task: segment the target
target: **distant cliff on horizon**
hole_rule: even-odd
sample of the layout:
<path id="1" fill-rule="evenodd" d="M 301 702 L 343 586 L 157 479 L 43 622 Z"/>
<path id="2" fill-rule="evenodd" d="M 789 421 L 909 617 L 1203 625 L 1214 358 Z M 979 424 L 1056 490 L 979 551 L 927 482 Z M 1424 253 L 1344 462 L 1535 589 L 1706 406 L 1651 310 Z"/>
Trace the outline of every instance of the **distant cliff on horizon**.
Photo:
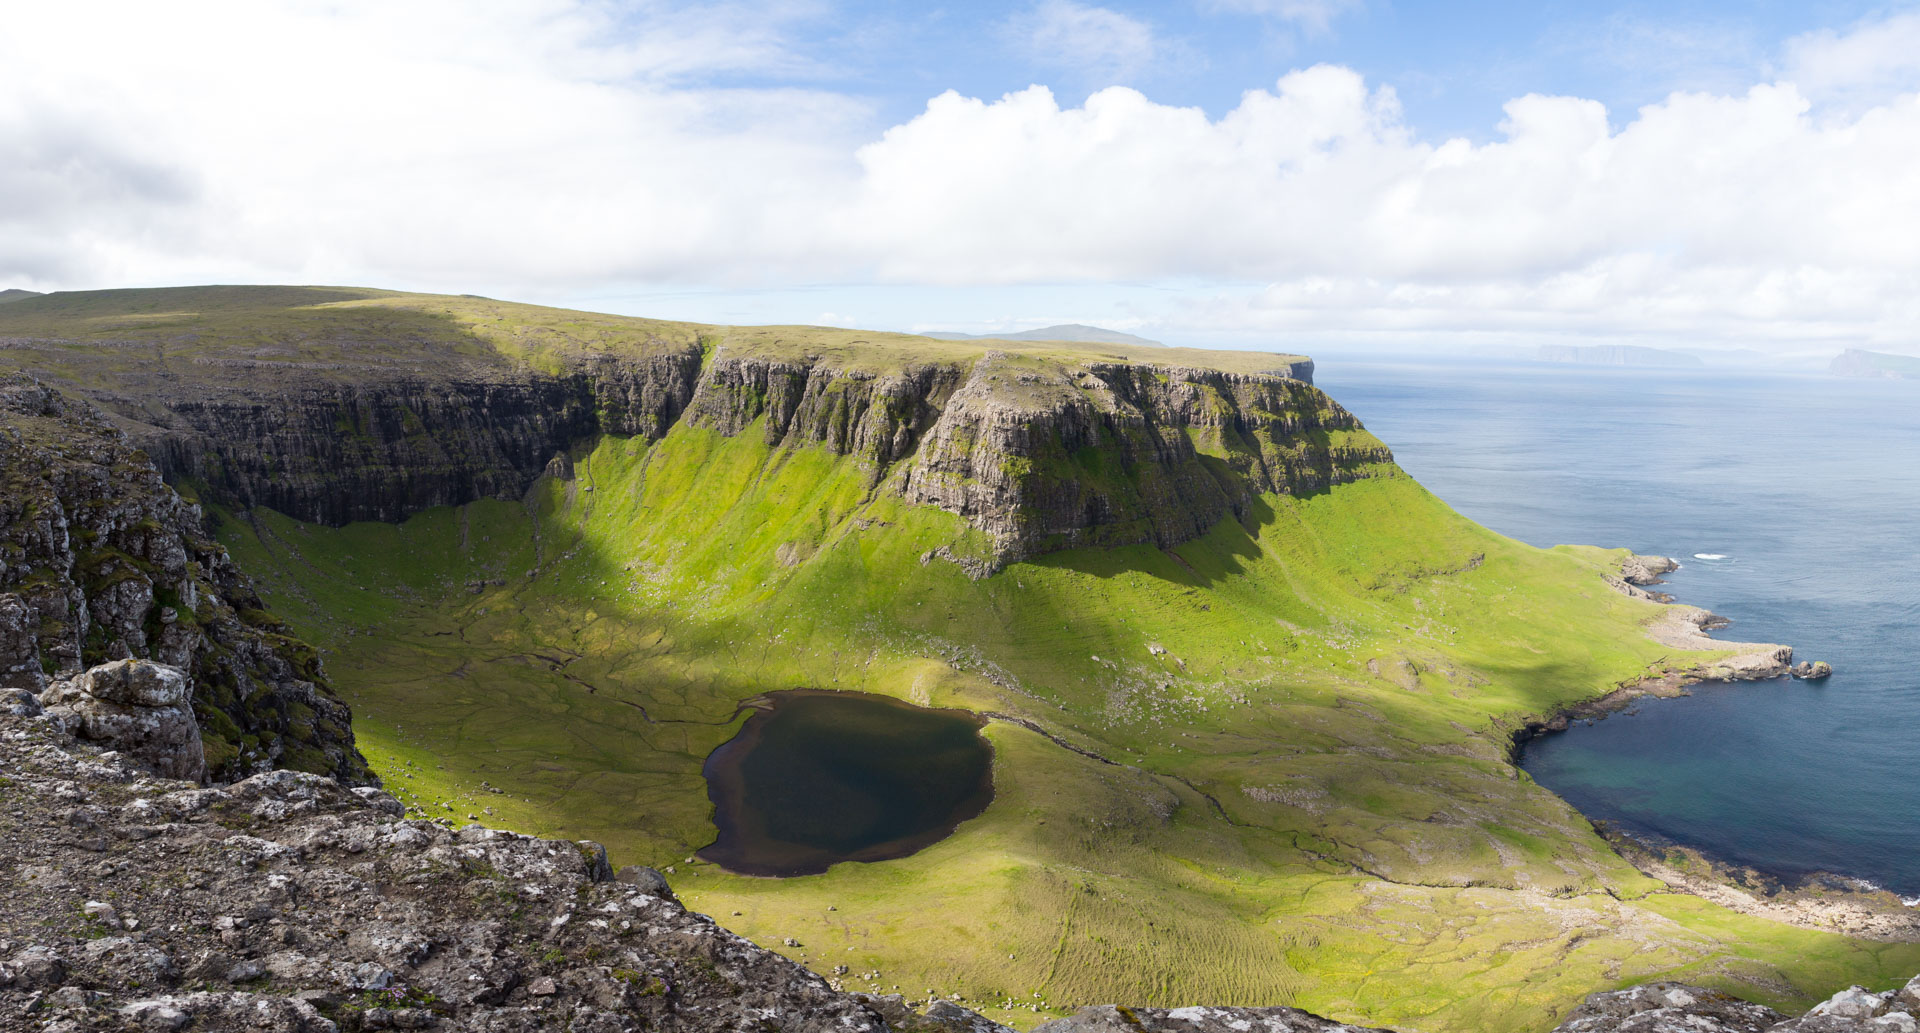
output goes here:
<path id="1" fill-rule="evenodd" d="M 1634 367 L 1700 367 L 1706 364 L 1696 355 L 1643 346 L 1623 345 L 1542 345 L 1536 350 L 1539 361 L 1570 364 Z"/>
<path id="2" fill-rule="evenodd" d="M 1920 379 L 1920 357 L 1875 352 L 1859 349 L 1848 349 L 1830 362 L 1829 372 L 1842 376 L 1874 378 Z"/>

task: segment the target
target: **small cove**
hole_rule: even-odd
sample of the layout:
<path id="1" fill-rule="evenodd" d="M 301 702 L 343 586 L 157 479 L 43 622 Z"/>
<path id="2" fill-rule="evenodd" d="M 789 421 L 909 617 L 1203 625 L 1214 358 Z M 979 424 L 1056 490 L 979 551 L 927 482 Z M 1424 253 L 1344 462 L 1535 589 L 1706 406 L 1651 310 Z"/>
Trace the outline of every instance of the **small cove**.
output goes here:
<path id="1" fill-rule="evenodd" d="M 1920 382 L 1846 379 L 1819 373 L 1614 369 L 1520 363 L 1324 362 L 1320 381 L 1389 443 L 1407 471 L 1470 518 L 1539 546 L 1578 541 L 1675 556 L 1683 565 L 1664 590 L 1735 621 L 1721 638 L 1791 644 L 1800 658 L 1833 662 L 1836 673 L 1827 683 L 1776 682 L 1697 686 L 1687 698 L 1641 701 L 1628 712 L 1528 743 L 1522 766 L 1585 813 L 1785 876 L 1824 871 L 1865 878 L 1907 895 L 1920 892 L 1920 764 L 1909 731 L 1920 716 L 1920 681 L 1911 652 L 1920 639 L 1920 552 L 1914 548 L 1920 482 Z"/>
<path id="2" fill-rule="evenodd" d="M 910 855 L 948 836 L 962 822 L 983 812 L 993 796 L 991 747 L 979 733 L 986 719 L 965 711 L 924 708 L 873 694 L 814 690 L 771 692 L 749 704 L 755 710 L 737 734 L 709 755 L 703 768 L 719 834 L 698 856 L 736 873 L 766 876 L 815 875 L 842 861 L 874 861 Z"/>

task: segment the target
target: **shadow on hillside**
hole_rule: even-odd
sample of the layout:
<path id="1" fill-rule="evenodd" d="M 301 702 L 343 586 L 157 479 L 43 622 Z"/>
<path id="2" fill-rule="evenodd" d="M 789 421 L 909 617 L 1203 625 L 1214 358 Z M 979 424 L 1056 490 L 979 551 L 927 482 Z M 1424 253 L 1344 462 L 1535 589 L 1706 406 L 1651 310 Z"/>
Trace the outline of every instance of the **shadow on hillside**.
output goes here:
<path id="1" fill-rule="evenodd" d="M 1039 556 L 1026 561 L 1036 566 L 1051 567 L 1107 580 L 1129 573 L 1140 573 L 1187 588 L 1212 588 L 1232 578 L 1246 574 L 1262 553 L 1258 538 L 1263 528 L 1272 525 L 1277 512 L 1265 496 L 1255 496 L 1238 514 L 1227 514 L 1199 539 L 1161 546 L 1148 544 L 1107 547 L 1080 547 Z M 1327 488 L 1306 495 L 1324 494 Z"/>

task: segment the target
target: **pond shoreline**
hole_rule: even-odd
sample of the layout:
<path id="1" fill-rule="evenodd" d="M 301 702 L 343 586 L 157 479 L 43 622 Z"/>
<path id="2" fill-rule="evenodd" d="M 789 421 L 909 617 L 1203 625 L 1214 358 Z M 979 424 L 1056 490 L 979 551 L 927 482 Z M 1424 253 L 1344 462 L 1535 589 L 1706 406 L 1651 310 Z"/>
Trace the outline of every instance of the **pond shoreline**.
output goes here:
<path id="1" fill-rule="evenodd" d="M 738 711 L 753 711 L 735 736 L 712 751 L 703 765 L 717 838 L 695 855 L 734 874 L 778 878 L 818 874 L 846 861 L 871 862 L 908 856 L 951 836 L 962 823 L 983 813 L 994 797 L 992 745 L 980 734 L 989 718 L 966 710 L 924 708 L 880 694 L 817 689 L 794 689 L 767 693 L 742 703 Z"/>

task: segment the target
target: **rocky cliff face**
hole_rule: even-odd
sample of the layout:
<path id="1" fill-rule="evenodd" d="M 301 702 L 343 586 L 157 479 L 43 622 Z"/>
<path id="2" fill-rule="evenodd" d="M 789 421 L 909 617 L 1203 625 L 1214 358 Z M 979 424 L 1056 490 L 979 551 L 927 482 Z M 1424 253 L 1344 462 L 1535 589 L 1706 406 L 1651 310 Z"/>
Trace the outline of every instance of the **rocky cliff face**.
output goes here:
<path id="1" fill-rule="evenodd" d="M 621 361 L 601 357 L 559 374 L 472 365 L 437 372 L 369 366 L 353 379 L 285 363 L 225 363 L 223 388 L 201 391 L 175 384 L 149 400 L 117 407 L 145 424 L 138 436 L 168 478 L 193 478 L 239 509 L 265 506 L 305 520 L 336 525 L 358 520 L 397 521 L 428 508 L 490 498 L 518 499 L 555 454 L 598 432 L 657 438 L 670 428 L 691 401 L 701 361 L 698 349 L 683 349 Z"/>
<path id="2" fill-rule="evenodd" d="M 988 568 L 1055 549 L 1081 545 L 1178 544 L 1247 509 L 1261 492 L 1307 493 L 1362 475 L 1392 457 L 1353 417 L 1311 385 L 1311 363 L 1279 357 L 1269 373 L 1231 373 L 1176 365 L 997 351 L 977 358 L 862 365 L 857 355 L 777 357 L 704 339 L 654 339 L 616 351 L 575 354 L 537 368 L 502 355 L 453 357 L 429 366 L 396 360 L 305 362 L 235 356 L 151 357 L 144 349 L 42 340 L 7 342 L 9 360 L 62 381 L 110 410 L 171 480 L 191 479 L 231 508 L 265 506 L 311 522 L 396 521 L 433 506 L 520 497 L 555 457 L 602 433 L 659 439 L 681 420 L 731 436 L 755 430 L 772 446 L 820 447 L 865 461 L 875 483 L 969 518 L 993 542 Z M 350 341 L 327 346 L 344 357 L 367 357 Z"/>
<path id="3" fill-rule="evenodd" d="M 205 529 L 200 511 L 164 483 L 156 467 L 98 412 L 19 374 L 0 376 L 0 686 L 37 692 L 106 661 L 135 656 L 191 672 L 197 687 L 192 703 L 210 777 L 226 780 L 277 767 L 295 767 L 358 782 L 371 778 L 353 743 L 347 708 L 327 689 L 317 656 L 265 610 L 254 588 Z"/>
<path id="4" fill-rule="evenodd" d="M 1234 375 L 1211 370 L 1125 364 L 1052 365 L 992 354 L 975 365 L 905 472 L 906 497 L 969 517 L 994 540 L 998 563 L 1072 546 L 1148 543 L 1168 547 L 1196 538 L 1227 515 L 1243 515 L 1259 493 L 1304 494 L 1364 475 L 1367 465 L 1392 461 L 1387 449 L 1369 437 L 1345 442 L 1328 434 L 1361 430 L 1354 416 L 1305 382 L 1269 375 Z"/>

